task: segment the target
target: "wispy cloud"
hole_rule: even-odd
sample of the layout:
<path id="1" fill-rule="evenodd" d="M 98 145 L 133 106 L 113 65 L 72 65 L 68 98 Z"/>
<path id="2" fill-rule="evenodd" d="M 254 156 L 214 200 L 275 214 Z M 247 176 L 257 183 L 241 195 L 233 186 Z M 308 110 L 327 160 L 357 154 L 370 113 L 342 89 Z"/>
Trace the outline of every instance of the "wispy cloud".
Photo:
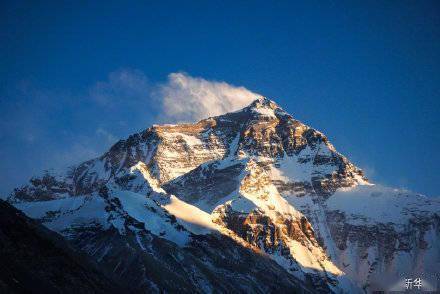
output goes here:
<path id="1" fill-rule="evenodd" d="M 94 84 L 89 91 L 90 97 L 98 104 L 105 107 L 116 107 L 136 103 L 147 100 L 151 93 L 151 88 L 147 77 L 142 71 L 131 69 L 122 69 L 110 73 L 106 81 L 99 81 Z"/>
<path id="2" fill-rule="evenodd" d="M 74 143 L 67 148 L 56 152 L 50 157 L 52 165 L 47 167 L 51 169 L 60 170 L 67 167 L 78 163 L 84 160 L 88 160 L 99 156 L 101 150 L 97 149 L 96 143 L 87 138 L 86 138 L 81 141 Z"/>
<path id="3" fill-rule="evenodd" d="M 114 135 L 105 129 L 101 127 L 99 127 L 96 131 L 96 135 L 103 138 L 103 139 L 109 143 L 113 144 L 114 143 L 119 139 Z"/>
<path id="4" fill-rule="evenodd" d="M 162 83 L 151 84 L 146 76 L 142 71 L 130 69 L 125 69 L 111 72 L 106 80 L 96 82 L 89 90 L 90 97 L 96 104 L 108 111 L 127 109 L 134 110 L 133 115 L 142 114 L 142 110 L 154 109 L 157 115 L 154 119 L 163 122 L 190 122 L 217 115 L 237 110 L 249 104 L 254 100 L 261 96 L 241 86 L 235 86 L 225 82 L 211 81 L 181 72 L 169 74 L 167 80 Z"/>
<path id="5" fill-rule="evenodd" d="M 242 87 L 234 86 L 225 82 L 209 81 L 202 78 L 196 78 L 184 73 L 171 73 L 168 77 L 168 81 L 158 87 L 156 94 L 161 104 L 161 115 L 169 121 L 179 122 L 184 121 L 190 122 L 217 115 L 237 110 L 246 106 L 256 99 L 262 96 Z"/>

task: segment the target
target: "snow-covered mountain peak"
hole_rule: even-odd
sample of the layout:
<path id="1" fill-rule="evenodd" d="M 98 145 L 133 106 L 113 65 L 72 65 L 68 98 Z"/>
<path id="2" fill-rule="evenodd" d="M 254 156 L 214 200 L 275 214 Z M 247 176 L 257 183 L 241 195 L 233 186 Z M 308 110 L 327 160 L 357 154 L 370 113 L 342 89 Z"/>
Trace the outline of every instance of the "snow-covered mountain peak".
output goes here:
<path id="1" fill-rule="evenodd" d="M 241 114 L 243 119 L 242 123 L 246 124 L 253 121 L 261 119 L 267 120 L 274 119 L 280 119 L 289 114 L 283 110 L 278 104 L 271 100 L 266 97 L 260 97 L 252 102 L 252 103 L 240 110 L 233 112 L 233 114 Z M 229 116 L 229 114 L 224 114 L 225 117 Z"/>
<path id="2" fill-rule="evenodd" d="M 47 174 L 31 179 L 29 183 L 12 191 L 9 201 L 46 225 L 78 243 L 101 262 L 119 267 L 121 248 L 128 247 L 147 260 L 154 253 L 164 268 L 177 266 L 182 272 L 182 279 L 207 291 L 217 285 L 205 272 L 217 272 L 211 263 L 231 274 L 231 268 L 200 253 L 201 248 L 213 256 L 226 255 L 235 260 L 244 261 L 233 253 L 247 249 L 269 256 L 275 265 L 269 267 L 269 273 L 291 277 L 303 288 L 312 285 L 314 291 L 355 292 L 370 288 L 376 276 L 386 273 L 396 277 L 414 272 L 410 265 L 417 263 L 417 269 L 434 272 L 439 268 L 440 202 L 413 193 L 369 184 L 360 169 L 338 152 L 325 135 L 295 119 L 271 100 L 261 97 L 241 110 L 202 120 L 191 124 L 155 125 L 116 143 L 102 156 L 79 164 L 58 175 Z M 148 276 L 148 262 L 143 259 L 137 268 L 142 274 L 137 283 L 165 283 L 154 276 Z M 164 256 L 157 243 L 169 249 L 174 257 Z M 129 271 L 130 264 L 124 264 L 122 269 Z M 110 243 L 103 246 L 100 237 Z M 242 272 L 242 280 L 250 276 Z M 218 243 L 230 245 L 226 249 Z M 185 248 L 198 254 L 189 254 Z M 268 289 L 257 283 L 260 289 Z"/>
<path id="3" fill-rule="evenodd" d="M 266 97 L 259 97 L 259 98 L 253 101 L 247 108 L 265 108 L 274 110 L 280 108 L 274 101 Z"/>

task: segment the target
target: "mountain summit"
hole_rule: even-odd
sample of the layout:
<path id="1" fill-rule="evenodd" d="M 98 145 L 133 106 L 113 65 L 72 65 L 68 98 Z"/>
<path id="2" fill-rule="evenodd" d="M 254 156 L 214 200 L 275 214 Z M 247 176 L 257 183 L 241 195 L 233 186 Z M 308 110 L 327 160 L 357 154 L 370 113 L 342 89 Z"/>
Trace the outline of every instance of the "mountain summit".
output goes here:
<path id="1" fill-rule="evenodd" d="M 116 143 L 102 156 L 71 167 L 63 174 L 46 173 L 12 192 L 8 202 L 67 238 L 74 246 L 90 255 L 100 265 L 134 287 L 136 292 L 167 291 L 196 292 L 264 292 L 287 291 L 352 293 L 385 289 L 403 282 L 402 277 L 414 278 L 427 273 L 438 276 L 440 267 L 440 202 L 411 192 L 374 185 L 365 178 L 363 172 L 337 151 L 323 134 L 295 119 L 268 98 L 260 98 L 241 110 L 202 120 L 194 124 L 156 125 Z M 381 284 L 385 275 L 389 284 Z"/>

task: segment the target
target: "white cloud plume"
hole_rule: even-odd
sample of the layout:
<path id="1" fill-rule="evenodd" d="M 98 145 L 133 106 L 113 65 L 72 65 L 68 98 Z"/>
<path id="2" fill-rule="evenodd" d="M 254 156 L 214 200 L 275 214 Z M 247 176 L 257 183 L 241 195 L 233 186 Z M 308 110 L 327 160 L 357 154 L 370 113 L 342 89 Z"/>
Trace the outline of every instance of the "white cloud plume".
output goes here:
<path id="1" fill-rule="evenodd" d="M 107 80 L 97 82 L 90 90 L 90 95 L 92 99 L 102 106 L 111 107 L 119 107 L 123 105 L 136 103 L 142 100 L 146 101 L 151 91 L 148 79 L 142 71 L 130 69 L 122 69 L 110 73 Z"/>
<path id="2" fill-rule="evenodd" d="M 224 82 L 208 81 L 202 78 L 198 78 L 192 77 L 184 73 L 172 73 L 169 74 L 167 83 L 160 85 L 157 93 L 162 106 L 161 113 L 168 121 L 181 122 L 183 121 L 188 122 L 196 121 L 205 118 L 218 115 L 237 110 L 246 106 L 256 99 L 262 96 L 252 92 L 243 87 L 237 87 Z"/>
<path id="3" fill-rule="evenodd" d="M 127 69 L 114 71 L 110 73 L 107 80 L 97 82 L 90 90 L 90 97 L 99 105 L 108 109 L 131 109 L 134 116 L 143 109 L 155 110 L 157 114 L 156 122 L 191 122 L 237 110 L 246 106 L 261 96 L 243 87 L 236 87 L 225 82 L 209 81 L 202 78 L 193 77 L 185 73 L 172 73 L 168 75 L 167 81 L 163 83 L 151 84 L 145 74 L 141 70 Z"/>

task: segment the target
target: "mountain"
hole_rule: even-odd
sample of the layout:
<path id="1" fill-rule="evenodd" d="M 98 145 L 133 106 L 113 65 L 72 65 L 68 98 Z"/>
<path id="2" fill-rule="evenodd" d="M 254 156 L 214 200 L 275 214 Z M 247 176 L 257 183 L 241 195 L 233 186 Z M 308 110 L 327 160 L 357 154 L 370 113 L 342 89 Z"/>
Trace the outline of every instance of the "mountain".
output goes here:
<path id="1" fill-rule="evenodd" d="M 322 133 L 298 121 L 269 99 L 260 98 L 241 110 L 206 119 L 194 124 L 156 125 L 118 142 L 100 157 L 69 168 L 66 172 L 56 174 L 48 172 L 12 192 L 8 201 L 49 228 L 65 236 L 77 248 L 84 251 L 106 270 L 135 286 L 137 291 L 222 292 L 313 292 L 359 293 L 404 285 L 404 277 L 413 278 L 421 276 L 431 285 L 440 270 L 440 200 L 406 191 L 370 184 L 361 170 L 340 154 Z"/>
<path id="2" fill-rule="evenodd" d="M 125 289 L 117 285 L 109 278 L 98 270 L 95 264 L 84 255 L 78 253 L 60 236 L 30 219 L 5 201 L 0 200 L 0 258 L 1 262 L 0 273 L 0 293 L 79 293 L 120 293 Z"/>

